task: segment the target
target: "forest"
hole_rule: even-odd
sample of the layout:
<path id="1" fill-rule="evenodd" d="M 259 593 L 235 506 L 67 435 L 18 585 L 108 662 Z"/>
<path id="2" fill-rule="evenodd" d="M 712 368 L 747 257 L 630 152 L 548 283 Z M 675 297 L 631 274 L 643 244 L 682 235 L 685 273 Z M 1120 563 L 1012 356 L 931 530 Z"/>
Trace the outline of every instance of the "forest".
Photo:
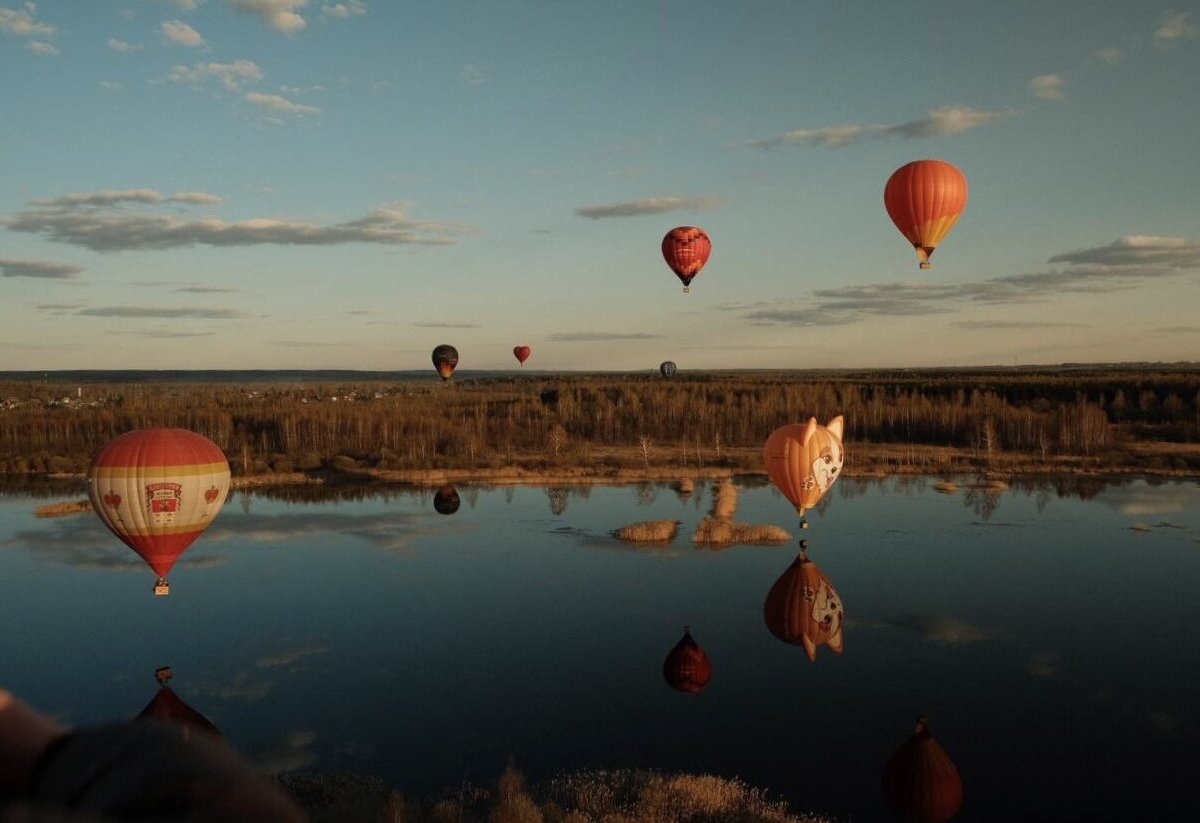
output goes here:
<path id="1" fill-rule="evenodd" d="M 681 373 L 673 380 L 641 373 L 457 377 L 445 385 L 428 379 L 343 379 L 336 381 L 189 382 L 185 379 L 114 382 L 46 379 L 0 382 L 0 474 L 72 474 L 84 471 L 93 452 L 110 439 L 132 429 L 156 426 L 187 428 L 207 436 L 225 451 L 235 475 L 346 470 L 499 469 L 508 466 L 602 469 L 632 466 L 684 469 L 722 466 L 750 470 L 760 468 L 762 443 L 776 427 L 816 416 L 821 424 L 839 413 L 844 416 L 848 471 L 1001 469 L 1013 471 L 1098 470 L 1185 473 L 1200 471 L 1200 366 L 1170 367 L 862 371 Z"/>

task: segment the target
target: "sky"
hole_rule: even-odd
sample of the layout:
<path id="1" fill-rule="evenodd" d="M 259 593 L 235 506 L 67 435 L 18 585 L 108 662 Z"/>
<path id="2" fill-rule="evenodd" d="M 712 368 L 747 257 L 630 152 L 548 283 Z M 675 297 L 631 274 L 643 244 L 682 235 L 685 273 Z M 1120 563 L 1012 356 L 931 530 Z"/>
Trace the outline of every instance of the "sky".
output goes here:
<path id="1" fill-rule="evenodd" d="M 669 358 L 682 369 L 907 367 L 1200 360 L 1200 97 L 1200 9 L 1185 0 L 1019 0 L 668 2 L 304 0 L 0 0 L 0 370 L 111 369 L 427 369 L 435 344 L 456 345 L 462 370 L 516 368 L 513 346 L 532 346 L 528 370 L 650 370 Z M 925 157 L 950 161 L 968 176 L 971 199 L 925 271 L 882 207 L 883 186 L 896 167 Z M 661 237 L 677 225 L 701 225 L 713 240 L 712 256 L 687 295 L 660 255 Z"/>

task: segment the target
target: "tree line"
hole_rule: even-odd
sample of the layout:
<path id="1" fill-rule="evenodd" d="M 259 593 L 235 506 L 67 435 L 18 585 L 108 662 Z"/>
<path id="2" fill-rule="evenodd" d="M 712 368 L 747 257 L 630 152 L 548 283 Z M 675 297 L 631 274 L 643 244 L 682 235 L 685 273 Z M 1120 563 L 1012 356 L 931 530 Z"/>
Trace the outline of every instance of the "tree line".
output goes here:
<path id="1" fill-rule="evenodd" d="M 758 449 L 774 427 L 816 416 L 821 424 L 841 413 L 848 443 L 928 445 L 969 449 L 988 459 L 1017 454 L 1039 458 L 1116 456 L 1133 443 L 1200 443 L 1200 370 L 1100 370 L 1080 373 L 931 370 L 924 372 L 746 372 L 682 374 L 671 380 L 639 374 L 543 376 L 459 380 L 445 385 L 424 381 L 394 382 L 379 380 L 327 385 L 147 383 L 75 386 L 50 382 L 0 383 L 0 472 L 82 472 L 96 448 L 125 431 L 152 426 L 184 427 L 209 437 L 226 452 L 235 473 L 351 468 L 440 468 L 501 467 L 529 457 L 584 466 L 609 459 L 606 449 L 630 449 L 641 460 L 688 458 L 717 464 L 737 449 Z"/>

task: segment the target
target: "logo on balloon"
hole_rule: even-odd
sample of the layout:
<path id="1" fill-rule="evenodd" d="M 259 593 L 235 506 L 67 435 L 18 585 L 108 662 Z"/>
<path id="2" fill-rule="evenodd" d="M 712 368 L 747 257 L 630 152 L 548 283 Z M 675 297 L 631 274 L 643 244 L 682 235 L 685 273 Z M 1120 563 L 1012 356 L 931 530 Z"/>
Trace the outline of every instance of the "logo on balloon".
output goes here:
<path id="1" fill-rule="evenodd" d="M 216 486 L 212 486 L 204 492 L 204 499 L 206 503 L 210 505 L 216 501 L 219 494 L 219 490 Z"/>
<path id="2" fill-rule="evenodd" d="M 103 496 L 105 504 L 113 508 L 119 507 L 122 499 L 120 495 L 112 491 L 111 491 Z"/>
<path id="3" fill-rule="evenodd" d="M 182 495 L 182 485 L 178 483 L 166 482 L 160 482 L 146 485 L 147 510 L 151 520 L 155 524 L 169 524 L 173 522 L 180 506 Z"/>

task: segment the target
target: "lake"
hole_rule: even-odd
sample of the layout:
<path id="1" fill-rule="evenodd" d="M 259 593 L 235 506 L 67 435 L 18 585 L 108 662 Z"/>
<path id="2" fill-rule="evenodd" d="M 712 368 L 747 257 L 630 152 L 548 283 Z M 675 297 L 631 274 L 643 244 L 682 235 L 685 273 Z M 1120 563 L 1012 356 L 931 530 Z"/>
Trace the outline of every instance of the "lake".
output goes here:
<path id="1" fill-rule="evenodd" d="M 1200 485 L 1176 481 L 1042 479 L 998 491 L 960 485 L 954 494 L 937 493 L 932 478 L 841 479 L 810 518 L 809 554 L 840 592 L 847 617 L 842 655 L 820 645 L 815 661 L 772 635 L 763 620 L 763 599 L 797 554 L 795 539 L 783 547 L 694 548 L 690 534 L 712 504 L 709 484 L 684 497 L 665 485 L 559 488 L 458 486 L 462 506 L 448 517 L 433 510 L 433 490 L 345 491 L 342 499 L 310 500 L 312 490 L 233 494 L 215 523 L 174 567 L 169 597 L 153 597 L 154 574 L 91 514 L 36 520 L 36 505 L 81 496 L 78 490 L 48 498 L 9 490 L 0 504 L 0 685 L 72 724 L 91 724 L 134 717 L 155 695 L 154 669 L 171 665 L 174 691 L 265 768 L 359 772 L 418 794 L 468 781 L 491 785 L 511 757 L 532 781 L 581 768 L 643 767 L 736 776 L 788 799 L 795 809 L 871 821 L 887 816 L 879 784 L 884 765 L 922 713 L 963 776 L 965 805 L 957 820 L 1068 819 L 1193 819 L 1195 770 L 1200 763 L 1200 605 Z M 713 663 L 712 681 L 698 694 L 677 693 L 663 680 L 663 661 L 687 625 Z M 738 522 L 778 524 L 800 537 L 792 507 L 760 478 L 739 478 Z M 673 546 L 635 549 L 610 536 L 619 525 L 662 517 L 683 521 Z"/>

